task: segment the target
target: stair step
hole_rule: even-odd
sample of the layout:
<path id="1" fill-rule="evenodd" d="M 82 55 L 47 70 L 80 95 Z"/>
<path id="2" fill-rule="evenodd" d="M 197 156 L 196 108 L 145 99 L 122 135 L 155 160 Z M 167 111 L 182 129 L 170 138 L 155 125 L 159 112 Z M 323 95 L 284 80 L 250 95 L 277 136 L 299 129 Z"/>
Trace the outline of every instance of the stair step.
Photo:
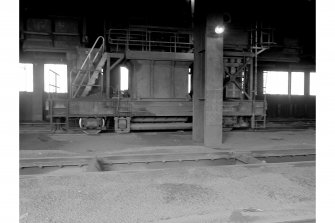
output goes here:
<path id="1" fill-rule="evenodd" d="M 101 70 L 105 63 L 107 58 L 107 54 L 105 53 L 104 53 L 99 62 L 93 74 L 87 84 L 87 85 L 82 93 L 82 97 L 87 96 L 91 89 L 92 89 L 92 85 L 94 85 L 98 77 Z"/>

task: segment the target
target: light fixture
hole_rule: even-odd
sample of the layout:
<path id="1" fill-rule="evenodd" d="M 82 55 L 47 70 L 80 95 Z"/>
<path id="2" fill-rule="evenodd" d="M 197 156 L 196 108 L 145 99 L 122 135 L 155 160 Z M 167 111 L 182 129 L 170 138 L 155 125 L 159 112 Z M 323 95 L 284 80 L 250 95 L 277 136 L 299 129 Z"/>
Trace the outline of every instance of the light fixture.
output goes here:
<path id="1" fill-rule="evenodd" d="M 224 27 L 223 25 L 217 25 L 215 28 L 215 33 L 220 34 L 222 34 L 223 33 L 225 28 Z"/>

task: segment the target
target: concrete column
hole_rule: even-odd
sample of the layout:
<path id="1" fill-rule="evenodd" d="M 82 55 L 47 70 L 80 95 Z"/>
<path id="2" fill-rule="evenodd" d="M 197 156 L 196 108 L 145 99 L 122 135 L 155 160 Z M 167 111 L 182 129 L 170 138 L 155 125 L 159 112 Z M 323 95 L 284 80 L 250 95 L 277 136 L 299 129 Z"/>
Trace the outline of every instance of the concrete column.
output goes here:
<path id="1" fill-rule="evenodd" d="M 43 104 L 44 84 L 44 64 L 42 63 L 35 63 L 33 67 L 33 96 L 32 121 L 43 121 Z"/>
<path id="2" fill-rule="evenodd" d="M 71 71 L 75 71 L 77 69 L 76 64 L 77 66 L 77 55 L 75 51 L 68 51 L 66 55 L 67 61 L 67 72 L 68 70 L 67 81 L 68 81 L 67 84 L 68 98 L 71 98 L 72 96 L 72 83 L 74 76 L 75 78 L 76 73 L 74 72 L 71 73 Z"/>
<path id="3" fill-rule="evenodd" d="M 193 92 L 192 99 L 193 97 L 193 120 L 192 135 L 192 139 L 197 142 L 202 143 L 204 142 L 204 93 L 205 77 L 204 72 L 205 44 L 205 40 L 204 36 L 205 30 L 205 25 L 206 25 L 204 17 L 198 13 L 201 8 L 198 1 L 195 8 L 196 10 L 196 14 L 194 28 L 194 53 L 193 76 L 193 80 L 192 84 L 193 84 L 192 88 Z"/>
<path id="4" fill-rule="evenodd" d="M 223 25 L 223 16 L 219 14 L 207 14 L 206 27 L 205 54 L 205 94 L 204 117 L 204 142 L 205 146 L 209 146 L 213 147 L 218 146 L 222 144 L 222 117 L 223 95 L 223 35 L 216 34 L 214 30 L 217 25 Z"/>

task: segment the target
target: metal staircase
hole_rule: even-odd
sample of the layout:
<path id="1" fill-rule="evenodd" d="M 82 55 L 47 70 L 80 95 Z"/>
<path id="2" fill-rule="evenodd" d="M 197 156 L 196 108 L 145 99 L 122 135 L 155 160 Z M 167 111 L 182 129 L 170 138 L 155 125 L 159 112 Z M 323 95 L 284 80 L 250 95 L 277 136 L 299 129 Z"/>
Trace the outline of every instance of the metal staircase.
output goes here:
<path id="1" fill-rule="evenodd" d="M 107 55 L 105 52 L 105 41 L 103 36 L 99 36 L 96 40 L 89 52 L 82 65 L 80 69 L 78 70 L 74 79 L 71 83 L 72 85 L 72 90 L 71 94 L 72 98 L 80 97 L 84 97 L 88 95 L 91 91 L 94 86 L 101 86 L 95 84 L 101 73 L 107 59 Z M 95 48 L 100 39 L 103 41 L 98 49 Z"/>

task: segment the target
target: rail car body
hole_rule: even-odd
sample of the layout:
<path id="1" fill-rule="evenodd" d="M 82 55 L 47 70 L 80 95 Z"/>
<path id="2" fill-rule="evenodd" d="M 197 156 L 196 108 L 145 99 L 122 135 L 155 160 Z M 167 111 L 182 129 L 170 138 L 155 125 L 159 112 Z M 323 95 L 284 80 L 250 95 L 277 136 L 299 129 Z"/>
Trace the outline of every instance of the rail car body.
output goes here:
<path id="1" fill-rule="evenodd" d="M 189 83 L 192 83 L 192 75 L 193 55 L 190 43 L 191 39 L 187 37 L 187 33 L 174 34 L 183 37 L 179 42 L 177 37 L 171 42 L 151 40 L 136 40 L 132 46 L 130 30 L 127 30 L 126 39 L 116 36 L 122 34 L 109 31 L 108 40 L 109 48 L 105 48 L 104 38 L 100 49 L 94 44 L 91 50 L 83 48 L 79 54 L 77 67 L 81 68 L 70 73 L 70 92 L 68 98 L 59 99 L 52 97 L 48 100 L 49 116 L 52 122 L 61 122 L 65 120 L 67 128 L 78 127 L 86 131 L 92 130 L 97 132 L 101 130 L 112 129 L 118 132 L 128 132 L 132 130 L 185 129 L 192 129 L 192 91 L 189 87 Z M 234 52 L 226 50 L 223 59 L 225 69 L 223 85 L 224 89 L 223 114 L 223 128 L 250 127 L 253 122 L 261 121 L 265 124 L 266 108 L 266 101 L 258 101 L 252 96 L 255 83 L 252 54 L 248 52 Z M 128 90 L 120 91 L 120 67 L 126 67 L 129 73 Z M 136 29 L 136 37 L 141 30 Z M 156 46 L 156 51 L 151 50 Z"/>

